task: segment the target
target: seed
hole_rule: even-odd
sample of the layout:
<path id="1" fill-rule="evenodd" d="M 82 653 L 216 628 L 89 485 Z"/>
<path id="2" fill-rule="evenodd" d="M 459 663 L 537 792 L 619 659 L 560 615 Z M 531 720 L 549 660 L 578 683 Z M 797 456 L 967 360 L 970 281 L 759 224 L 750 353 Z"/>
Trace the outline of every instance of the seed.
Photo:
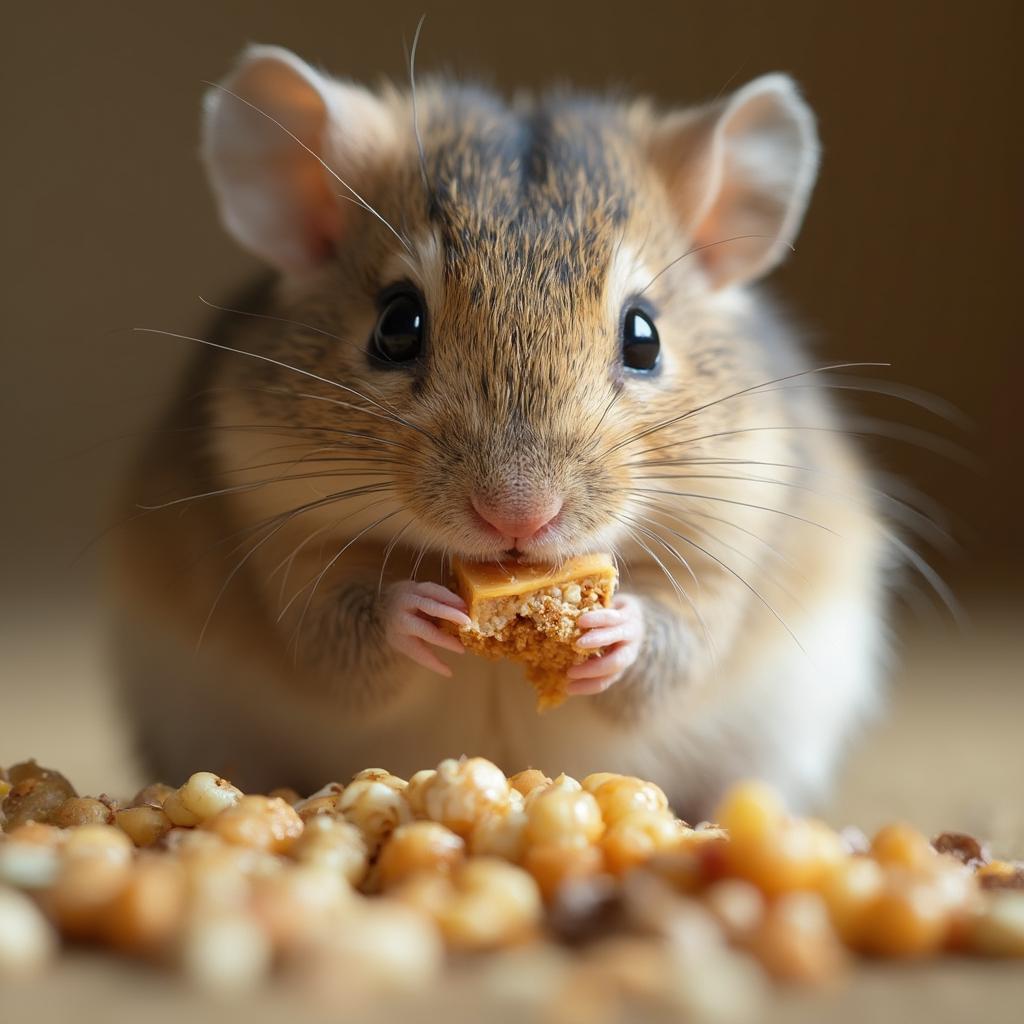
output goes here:
<path id="1" fill-rule="evenodd" d="M 613 874 L 619 874 L 647 860 L 656 853 L 668 850 L 679 843 L 684 826 L 667 811 L 636 810 L 619 818 L 608 829 L 601 842 L 608 868 Z"/>
<path id="2" fill-rule="evenodd" d="M 420 821 L 405 824 L 397 828 L 382 848 L 377 866 L 379 882 L 382 888 L 386 889 L 421 871 L 434 871 L 447 873 L 465 858 L 465 842 L 449 829 L 438 823 L 430 821 Z"/>
<path id="3" fill-rule="evenodd" d="M 971 926 L 969 942 L 973 950 L 988 956 L 1001 956 L 1024 957 L 1024 892 L 993 892 L 988 894 L 983 907 Z"/>
<path id="4" fill-rule="evenodd" d="M 193 827 L 199 825 L 201 821 L 199 816 L 186 807 L 182 799 L 180 790 L 176 790 L 166 796 L 161 807 L 174 826 Z"/>
<path id="5" fill-rule="evenodd" d="M 420 905 L 432 912 L 449 944 L 459 949 L 484 949 L 520 941 L 533 933 L 539 924 L 543 907 L 537 884 L 528 873 L 515 866 L 494 858 L 478 857 L 457 866 L 449 878 L 438 880 L 427 899 L 420 897 Z"/>
<path id="6" fill-rule="evenodd" d="M 130 807 L 151 806 L 162 807 L 163 803 L 171 793 L 176 792 L 175 788 L 163 783 L 154 783 L 144 787 L 136 793 L 131 802 Z"/>
<path id="7" fill-rule="evenodd" d="M 833 981 L 845 967 L 845 954 L 830 924 L 828 913 L 820 896 L 810 892 L 792 892 L 783 895 L 771 906 L 764 921 L 753 937 L 750 946 L 768 972 L 780 980 L 811 985 L 822 985 Z"/>
<path id="8" fill-rule="evenodd" d="M 761 840 L 780 827 L 785 817 L 784 808 L 774 790 L 762 783 L 748 782 L 739 784 L 727 794 L 715 815 L 715 819 L 729 834 L 731 843 L 749 843 Z"/>
<path id="9" fill-rule="evenodd" d="M 509 801 L 509 783 L 505 776 L 495 765 L 483 758 L 470 758 L 463 760 L 451 759 L 441 762 L 434 777 L 424 780 L 421 797 L 417 794 L 426 817 L 443 824 L 464 838 L 468 837 L 478 819 L 485 814 L 506 807 Z"/>
<path id="10" fill-rule="evenodd" d="M 852 857 L 844 860 L 827 876 L 821 889 L 833 926 L 846 944 L 857 949 L 863 944 L 869 912 L 885 885 L 885 872 L 878 862 L 868 857 Z"/>
<path id="11" fill-rule="evenodd" d="M 290 787 L 279 787 L 271 790 L 268 794 L 269 797 L 282 799 L 293 807 L 302 802 L 303 799 L 299 793 Z"/>
<path id="12" fill-rule="evenodd" d="M 181 962 L 186 975 L 193 983 L 206 990 L 222 994 L 238 993 L 251 988 L 264 977 L 270 967 L 272 951 L 269 939 L 249 915 L 238 912 L 198 913 L 188 924 L 182 938 Z"/>
<path id="13" fill-rule="evenodd" d="M 353 776 L 353 781 L 369 781 L 378 782 L 388 786 L 399 792 L 404 791 L 408 785 L 407 781 L 383 769 L 370 768 L 360 771 Z"/>
<path id="14" fill-rule="evenodd" d="M 62 775 L 40 768 L 41 775 L 22 775 L 19 782 L 17 772 L 12 768 L 11 775 L 12 787 L 3 802 L 3 811 L 5 818 L 4 829 L 9 832 L 28 821 L 47 822 L 52 814 L 68 799 L 76 796 L 74 789 Z"/>
<path id="15" fill-rule="evenodd" d="M 95 938 L 101 933 L 106 915 L 130 875 L 131 867 L 127 860 L 98 855 L 84 855 L 65 859 L 52 886 L 46 894 L 45 901 L 50 915 L 64 934 L 77 938 Z M 86 826 L 83 828 L 100 828 L 105 826 Z"/>
<path id="16" fill-rule="evenodd" d="M 1011 862 L 999 860 L 994 860 L 979 868 L 976 873 L 976 877 L 982 889 L 1013 889 L 1020 890 L 1024 889 L 1024 862 Z"/>
<path id="17" fill-rule="evenodd" d="M 935 884 L 907 873 L 906 869 L 893 868 L 887 873 L 885 885 L 866 911 L 860 943 L 861 948 L 876 955 L 898 958 L 915 958 L 933 954 L 944 946 L 950 926 L 949 908 L 940 890 Z"/>
<path id="18" fill-rule="evenodd" d="M 124 832 L 112 825 L 90 824 L 71 829 L 67 840 L 63 846 L 65 860 L 80 858 L 100 858 L 119 864 L 126 864 L 130 861 L 133 851 L 132 841 Z"/>
<path id="19" fill-rule="evenodd" d="M 57 947 L 57 940 L 54 931 L 31 899 L 10 888 L 0 887 L 0 978 L 19 977 L 37 973 L 52 959 Z"/>
<path id="20" fill-rule="evenodd" d="M 128 952 L 157 953 L 165 947 L 176 933 L 185 910 L 186 886 L 185 874 L 180 864 L 156 854 L 140 858 L 120 892 L 114 897 L 106 916 L 103 928 L 107 939 L 116 947 Z"/>
<path id="21" fill-rule="evenodd" d="M 16 840 L 12 838 L 0 844 L 0 883 L 20 889 L 29 890 L 43 890 L 52 885 L 57 876 L 60 866 L 60 859 L 56 845 L 44 845 L 39 843 Z M 34 826 L 24 825 L 20 830 Z"/>
<path id="22" fill-rule="evenodd" d="M 114 810 L 98 799 L 73 797 L 64 801 L 50 816 L 50 823 L 61 828 L 69 828 L 89 824 L 114 824 Z"/>
<path id="23" fill-rule="evenodd" d="M 870 853 L 879 863 L 888 866 L 916 869 L 926 867 L 935 857 L 935 851 L 925 837 L 914 828 L 903 823 L 894 823 L 885 826 L 878 831 L 872 840 Z"/>
<path id="24" fill-rule="evenodd" d="M 357 780 L 347 787 L 339 803 L 339 808 L 346 820 L 356 825 L 362 832 L 371 851 L 378 850 L 382 842 L 400 825 L 412 820 L 412 815 L 403 793 L 382 782 L 367 780 Z"/>
<path id="25" fill-rule="evenodd" d="M 527 843 L 526 829 L 528 821 L 526 813 L 521 809 L 511 809 L 504 814 L 496 813 L 487 815 L 477 821 L 470 838 L 470 849 L 473 854 L 498 857 L 514 863 L 521 862 Z"/>
<path id="26" fill-rule="evenodd" d="M 301 864 L 284 871 L 254 879 L 252 901 L 253 913 L 276 949 L 288 951 L 305 949 L 322 938 L 325 930 L 330 927 L 343 907 L 354 898 L 351 888 L 340 874 L 328 868 L 313 864 Z"/>
<path id="27" fill-rule="evenodd" d="M 583 845 L 595 842 L 604 830 L 600 808 L 594 796 L 582 790 L 576 791 L 566 787 L 556 785 L 543 790 L 535 790 L 527 802 L 526 812 L 527 816 L 526 836 L 529 843 L 541 845 Z"/>
<path id="28" fill-rule="evenodd" d="M 714 883 L 705 891 L 704 902 L 731 941 L 749 941 L 764 921 L 766 906 L 764 896 L 758 888 L 750 883 L 739 879 L 726 879 Z"/>
<path id="29" fill-rule="evenodd" d="M 552 785 L 552 780 L 539 770 L 535 769 L 527 769 L 512 776 L 507 779 L 511 787 L 525 797 L 535 788 Z"/>
<path id="30" fill-rule="evenodd" d="M 192 775 L 178 791 L 182 806 L 201 822 L 206 820 L 226 809 L 235 806 L 241 799 L 242 793 L 228 781 L 209 772 L 197 772 Z"/>
<path id="31" fill-rule="evenodd" d="M 986 864 L 991 859 L 986 846 L 974 837 L 966 833 L 944 832 L 935 837 L 932 841 L 932 846 L 937 852 L 949 854 L 955 857 L 963 863 L 972 863 L 976 865 Z"/>
<path id="32" fill-rule="evenodd" d="M 148 847 L 153 845 L 171 830 L 171 821 L 161 807 L 146 804 L 117 811 L 115 818 L 117 826 L 123 830 L 137 847 Z"/>
<path id="33" fill-rule="evenodd" d="M 361 884 L 366 874 L 369 860 L 368 848 L 362 833 L 357 827 L 349 822 L 325 816 L 317 816 L 308 821 L 303 832 L 290 849 L 290 856 L 301 863 L 331 871 L 346 879 L 353 886 Z"/>
<path id="34" fill-rule="evenodd" d="M 443 965 L 443 947 L 438 930 L 432 920 L 408 906 L 388 900 L 365 900 L 356 903 L 336 924 L 311 956 L 307 966 L 312 982 L 317 988 L 350 1004 L 354 993 L 418 989 L 436 977 Z"/>
<path id="35" fill-rule="evenodd" d="M 667 811 L 668 801 L 663 791 L 652 783 L 634 777 L 621 776 L 611 778 L 591 790 L 599 805 L 605 822 L 609 826 L 636 811 L 662 812 Z"/>
<path id="36" fill-rule="evenodd" d="M 545 900 L 549 902 L 555 899 L 561 887 L 568 882 L 591 877 L 601 872 L 604 867 L 604 858 L 600 848 L 592 845 L 547 844 L 528 846 L 522 860 L 523 866 L 535 879 Z"/>

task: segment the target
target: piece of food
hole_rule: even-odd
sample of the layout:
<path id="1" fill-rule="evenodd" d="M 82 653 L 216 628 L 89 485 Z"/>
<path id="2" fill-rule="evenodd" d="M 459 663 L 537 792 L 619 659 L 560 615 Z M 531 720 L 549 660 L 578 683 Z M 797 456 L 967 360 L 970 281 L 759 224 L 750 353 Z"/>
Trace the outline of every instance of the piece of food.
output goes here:
<path id="1" fill-rule="evenodd" d="M 585 611 L 609 606 L 616 587 L 618 573 L 609 555 L 601 553 L 578 556 L 555 567 L 514 563 L 480 563 L 455 560 L 452 565 L 455 588 L 466 602 L 473 625 L 459 629 L 459 635 L 466 648 L 490 658 L 509 658 L 525 663 L 527 676 L 537 691 L 539 711 L 559 706 L 567 696 L 566 670 L 602 652 L 598 649 L 582 650 L 574 644 L 581 634 L 576 621 Z"/>

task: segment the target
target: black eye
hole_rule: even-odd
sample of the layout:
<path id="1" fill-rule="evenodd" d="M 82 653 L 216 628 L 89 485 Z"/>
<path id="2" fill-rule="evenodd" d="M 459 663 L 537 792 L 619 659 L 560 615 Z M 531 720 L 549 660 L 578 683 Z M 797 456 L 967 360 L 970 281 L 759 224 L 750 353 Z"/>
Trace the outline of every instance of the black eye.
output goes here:
<path id="1" fill-rule="evenodd" d="M 415 292 L 400 292 L 387 299 L 380 313 L 372 335 L 371 348 L 373 354 L 384 361 L 395 363 L 402 363 L 416 359 L 421 351 L 425 327 L 425 316 L 421 299 Z"/>
<path id="2" fill-rule="evenodd" d="M 655 368 L 659 360 L 660 342 L 657 330 L 651 318 L 639 308 L 631 307 L 626 310 L 623 322 L 622 335 L 622 356 L 624 365 L 629 368 L 644 371 L 649 371 Z"/>

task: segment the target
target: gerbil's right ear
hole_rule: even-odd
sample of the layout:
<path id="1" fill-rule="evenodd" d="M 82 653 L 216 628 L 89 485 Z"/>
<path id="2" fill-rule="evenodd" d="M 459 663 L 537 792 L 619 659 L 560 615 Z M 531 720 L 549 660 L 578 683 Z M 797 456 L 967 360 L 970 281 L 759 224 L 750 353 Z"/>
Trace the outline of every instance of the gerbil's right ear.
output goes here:
<path id="1" fill-rule="evenodd" d="M 246 50 L 234 71 L 207 92 L 204 101 L 201 152 L 224 225 L 241 244 L 287 274 L 302 274 L 320 265 L 330 255 L 354 207 L 343 198 L 352 195 L 338 178 L 348 179 L 394 140 L 394 127 L 382 102 L 366 89 L 324 77 L 292 53 L 279 47 L 253 46 Z"/>

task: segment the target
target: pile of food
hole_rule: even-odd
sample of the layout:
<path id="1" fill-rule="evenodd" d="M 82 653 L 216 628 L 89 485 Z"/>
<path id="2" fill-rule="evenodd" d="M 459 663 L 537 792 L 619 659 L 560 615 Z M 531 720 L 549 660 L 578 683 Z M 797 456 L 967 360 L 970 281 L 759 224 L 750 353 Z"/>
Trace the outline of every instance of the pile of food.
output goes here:
<path id="1" fill-rule="evenodd" d="M 946 833 L 931 843 L 911 827 L 891 824 L 871 839 L 787 814 L 772 790 L 756 782 L 739 785 L 723 800 L 714 823 L 688 824 L 675 817 L 656 784 L 603 772 L 580 781 L 529 769 L 508 778 L 489 760 L 463 757 L 403 779 L 374 768 L 305 797 L 289 790 L 249 796 L 210 772 L 195 773 L 181 788 L 152 784 L 127 801 L 79 796 L 65 776 L 29 761 L 0 772 L 0 975 L 45 967 L 62 942 L 97 944 L 126 955 L 175 966 L 204 987 L 243 991 L 271 973 L 299 979 L 308 991 L 367 991 L 424 986 L 447 969 L 556 1005 L 637 1000 L 678 1007 L 731 1010 L 758 989 L 763 977 L 816 985 L 837 980 L 854 955 L 917 959 L 949 953 L 1024 957 L 1024 864 L 995 860 L 970 836 Z"/>

